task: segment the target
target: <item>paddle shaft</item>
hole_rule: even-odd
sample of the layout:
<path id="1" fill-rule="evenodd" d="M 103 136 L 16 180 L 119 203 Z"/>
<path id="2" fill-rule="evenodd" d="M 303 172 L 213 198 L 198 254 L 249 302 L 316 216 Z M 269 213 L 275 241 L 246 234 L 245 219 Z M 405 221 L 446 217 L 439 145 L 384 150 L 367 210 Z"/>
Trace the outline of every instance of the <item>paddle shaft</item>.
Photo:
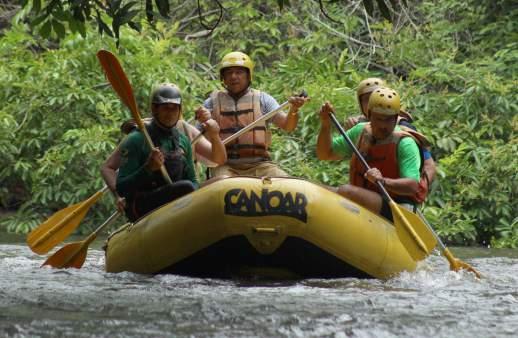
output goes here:
<path id="1" fill-rule="evenodd" d="M 239 137 L 253 128 L 259 123 L 269 119 L 282 110 L 290 103 L 286 101 L 277 108 L 270 112 L 262 116 L 250 124 L 239 130 L 239 131 L 223 140 L 222 142 L 224 145 L 234 140 Z M 192 146 L 199 142 L 204 133 L 202 132 L 196 136 L 191 143 Z"/>
<path id="2" fill-rule="evenodd" d="M 224 140 L 222 142 L 224 145 L 230 142 L 239 137 L 253 128 L 259 123 L 268 119 L 272 117 L 287 106 L 290 102 L 285 102 L 282 104 L 276 109 L 264 115 L 245 127 L 234 134 L 228 137 Z M 202 132 L 199 134 L 192 140 L 191 145 L 193 146 L 200 141 L 202 136 L 203 136 L 204 132 Z"/>
<path id="3" fill-rule="evenodd" d="M 121 215 L 121 211 L 116 211 L 102 224 L 93 232 L 83 241 L 82 248 L 89 245 L 97 236 L 104 228 L 110 225 Z"/>
<path id="4" fill-rule="evenodd" d="M 401 220 L 403 220 L 403 223 L 406 229 L 421 249 L 425 252 L 427 252 L 426 246 L 414 230 L 408 223 L 408 222 L 397 206 L 395 202 L 391 197 L 381 182 L 377 181 L 376 183 L 378 187 L 381 191 L 384 197 L 390 204 L 394 206 L 392 210 L 396 212 Z M 329 115 L 333 123 L 343 137 L 366 169 L 367 170 L 371 169 L 367 162 L 354 144 L 348 136 L 345 131 L 339 123 L 334 113 L 330 112 Z"/>

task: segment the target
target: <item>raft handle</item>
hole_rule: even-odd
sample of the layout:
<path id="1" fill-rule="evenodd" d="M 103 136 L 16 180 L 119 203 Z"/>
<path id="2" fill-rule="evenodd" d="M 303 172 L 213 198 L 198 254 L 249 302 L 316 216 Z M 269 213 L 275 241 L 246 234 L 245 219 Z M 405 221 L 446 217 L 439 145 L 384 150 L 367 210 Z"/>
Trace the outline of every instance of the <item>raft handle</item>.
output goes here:
<path id="1" fill-rule="evenodd" d="M 252 229 L 254 233 L 266 233 L 278 235 L 280 232 L 278 227 L 273 228 L 269 227 L 253 227 Z"/>

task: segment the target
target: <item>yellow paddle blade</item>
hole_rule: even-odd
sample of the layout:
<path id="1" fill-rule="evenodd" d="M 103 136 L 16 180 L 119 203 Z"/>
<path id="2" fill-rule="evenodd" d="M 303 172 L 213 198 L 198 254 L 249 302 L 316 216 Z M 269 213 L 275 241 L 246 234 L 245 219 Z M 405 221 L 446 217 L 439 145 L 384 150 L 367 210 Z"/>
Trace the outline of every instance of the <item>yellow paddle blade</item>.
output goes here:
<path id="1" fill-rule="evenodd" d="M 30 232 L 27 237 L 27 243 L 33 252 L 40 254 L 46 254 L 56 245 L 61 242 L 71 234 L 85 216 L 91 206 L 107 191 L 108 187 L 104 185 L 104 187 L 86 200 L 68 207 L 57 212 L 44 222 Z"/>
<path id="2" fill-rule="evenodd" d="M 48 265 L 54 268 L 69 268 L 71 267 L 79 269 L 81 268 L 85 261 L 88 248 L 88 246 L 84 244 L 84 240 L 79 242 L 74 242 L 66 245 L 57 251 L 44 262 L 41 267 Z"/>
<path id="3" fill-rule="evenodd" d="M 394 223 L 398 237 L 412 258 L 417 261 L 422 260 L 428 256 L 437 244 L 437 240 L 432 232 L 428 228 L 426 224 L 418 216 L 407 209 L 398 205 L 394 201 L 390 201 L 390 205 L 394 219 Z"/>
<path id="4" fill-rule="evenodd" d="M 27 243 L 33 252 L 41 255 L 48 253 L 51 249 L 64 240 L 76 229 L 87 213 L 92 203 L 81 202 L 68 207 L 57 212 L 43 223 L 29 233 L 27 237 Z"/>
<path id="5" fill-rule="evenodd" d="M 481 274 L 470 265 L 468 263 L 464 262 L 457 258 L 455 258 L 448 248 L 444 247 L 442 251 L 445 257 L 446 257 L 450 264 L 450 270 L 458 272 L 459 271 L 464 269 L 475 274 L 475 276 L 479 279 L 481 279 Z"/>

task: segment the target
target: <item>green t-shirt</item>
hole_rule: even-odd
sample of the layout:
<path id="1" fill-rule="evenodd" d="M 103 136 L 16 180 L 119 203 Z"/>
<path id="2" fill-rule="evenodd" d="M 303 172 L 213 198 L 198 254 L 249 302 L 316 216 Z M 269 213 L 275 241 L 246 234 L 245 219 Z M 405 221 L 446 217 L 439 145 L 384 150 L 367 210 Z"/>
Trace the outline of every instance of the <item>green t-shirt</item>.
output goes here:
<path id="1" fill-rule="evenodd" d="M 420 179 L 420 171 L 421 157 L 419 148 L 415 140 L 410 137 L 404 137 L 399 143 L 397 151 L 400 176 L 403 178 L 410 178 L 419 181 Z M 344 138 L 340 135 L 333 138 L 332 147 L 333 152 L 340 155 L 345 158 L 352 156 L 353 151 Z M 367 123 L 359 123 L 347 131 L 346 132 L 353 144 L 357 145 L 359 138 L 362 133 L 364 128 Z M 395 130 L 401 130 L 400 126 L 396 126 Z"/>
<path id="2" fill-rule="evenodd" d="M 133 131 L 127 137 L 120 146 L 121 158 L 121 165 L 118 173 L 116 185 L 118 193 L 122 196 L 128 196 L 132 194 L 146 183 L 156 178 L 156 175 L 161 175 L 161 171 L 153 172 L 149 171 L 145 166 L 147 160 L 149 156 L 150 150 L 143 134 L 139 131 Z M 190 180 L 196 188 L 199 186 L 196 178 L 192 156 L 192 149 L 189 139 L 183 133 L 179 133 L 179 145 L 182 149 L 184 153 L 183 159 L 185 168 L 185 175 L 182 179 Z M 156 144 L 160 149 L 166 152 L 171 151 L 174 146 L 172 140 L 168 137 L 164 137 L 159 140 L 160 145 Z"/>

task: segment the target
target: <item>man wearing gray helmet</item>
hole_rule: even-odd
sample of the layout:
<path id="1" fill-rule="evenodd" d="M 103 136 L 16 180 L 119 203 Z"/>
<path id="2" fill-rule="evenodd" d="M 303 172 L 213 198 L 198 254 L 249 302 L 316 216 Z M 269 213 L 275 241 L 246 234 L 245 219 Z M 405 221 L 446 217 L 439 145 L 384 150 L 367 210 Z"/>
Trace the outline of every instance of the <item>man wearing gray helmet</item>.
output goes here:
<path id="1" fill-rule="evenodd" d="M 131 132 L 120 147 L 121 161 L 116 183 L 117 194 L 126 199 L 126 206 L 125 211 L 128 218 L 134 221 L 160 206 L 195 190 L 198 186 L 193 164 L 191 146 L 188 137 L 178 131 L 175 127 L 181 115 L 181 93 L 176 85 L 168 84 L 162 84 L 154 89 L 151 96 L 151 104 L 152 120 L 145 125 L 156 148 L 149 149 L 143 134 L 138 130 Z M 209 137 L 218 138 L 219 128 L 215 123 L 205 130 Z M 173 183 L 167 184 L 159 170 L 163 164 Z"/>

